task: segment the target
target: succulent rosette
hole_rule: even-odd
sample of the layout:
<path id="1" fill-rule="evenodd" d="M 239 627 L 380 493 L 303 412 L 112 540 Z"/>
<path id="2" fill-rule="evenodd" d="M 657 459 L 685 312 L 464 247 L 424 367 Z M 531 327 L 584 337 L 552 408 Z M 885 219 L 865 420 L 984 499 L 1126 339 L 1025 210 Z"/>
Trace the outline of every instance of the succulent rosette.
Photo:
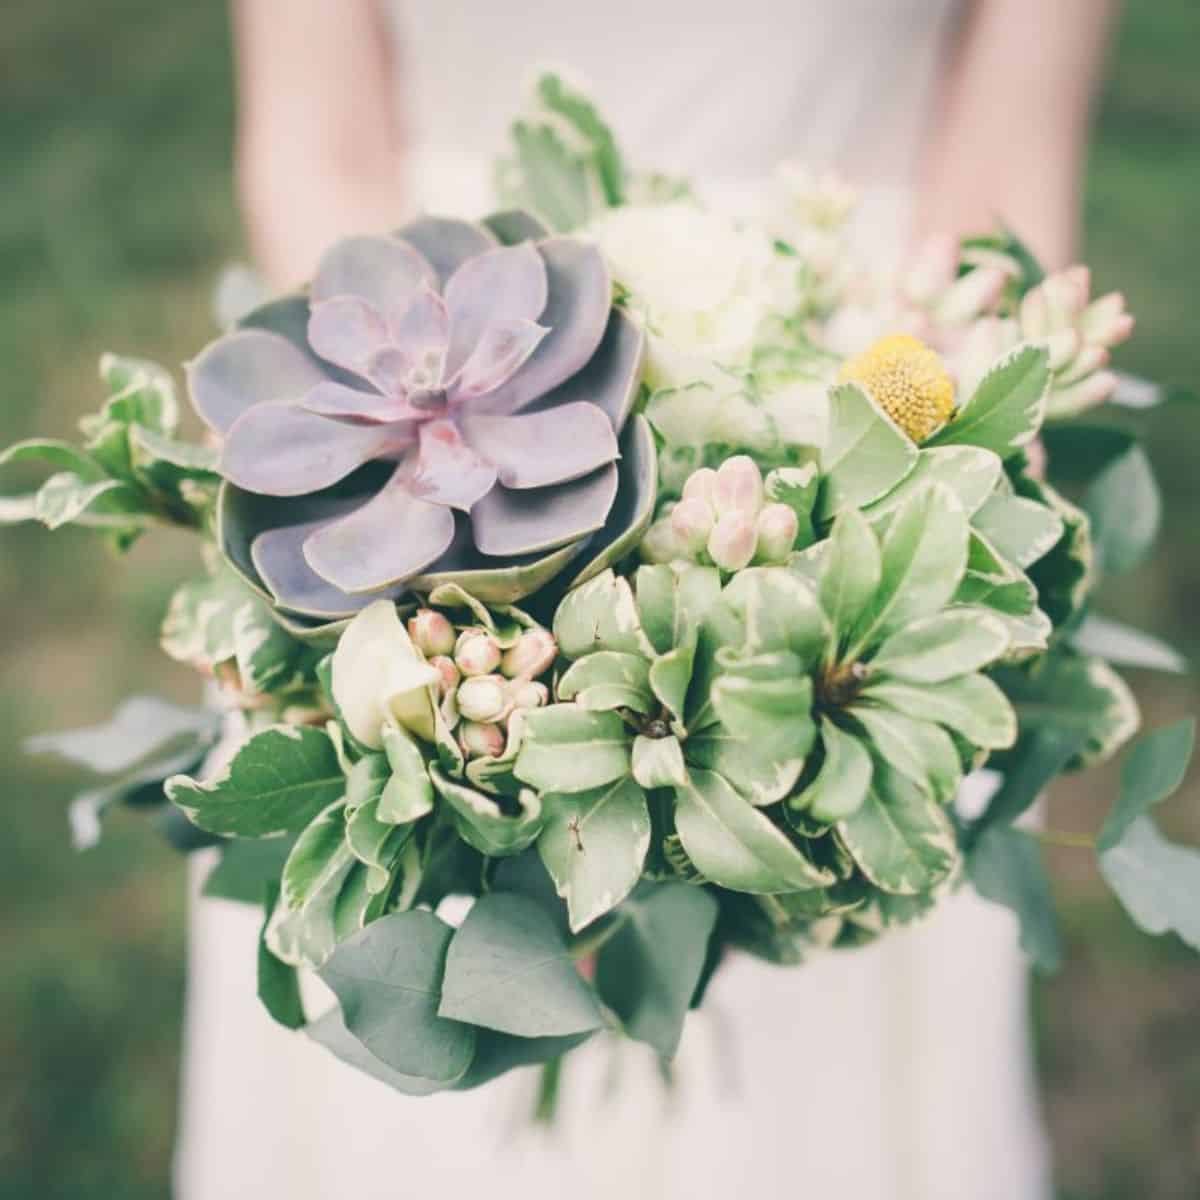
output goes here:
<path id="1" fill-rule="evenodd" d="M 539 224 L 523 214 L 505 214 L 481 225 L 427 216 L 389 236 L 348 238 L 323 256 L 308 294 L 269 304 L 202 352 L 188 369 L 192 403 L 222 441 L 220 469 L 226 481 L 220 505 L 220 540 L 233 565 L 288 613 L 323 619 L 346 617 L 380 596 L 456 582 L 489 599 L 510 600 L 531 593 L 572 563 L 575 575 L 598 554 L 619 554 L 636 536 L 653 496 L 653 448 L 638 420 L 622 440 L 639 383 L 643 337 L 611 303 L 609 268 L 595 247 L 570 237 L 545 237 Z"/>

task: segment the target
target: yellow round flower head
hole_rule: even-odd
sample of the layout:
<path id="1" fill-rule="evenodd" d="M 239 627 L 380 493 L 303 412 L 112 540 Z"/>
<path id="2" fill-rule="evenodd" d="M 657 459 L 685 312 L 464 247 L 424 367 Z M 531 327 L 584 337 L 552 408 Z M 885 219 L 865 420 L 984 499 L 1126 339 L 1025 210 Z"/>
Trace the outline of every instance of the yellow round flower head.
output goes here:
<path id="1" fill-rule="evenodd" d="M 953 384 L 938 355 L 918 339 L 906 334 L 893 334 L 881 338 L 865 351 L 845 362 L 839 374 L 839 383 L 853 382 L 861 385 L 871 397 L 915 442 L 920 443 L 934 434 L 950 417 L 954 409 Z"/>

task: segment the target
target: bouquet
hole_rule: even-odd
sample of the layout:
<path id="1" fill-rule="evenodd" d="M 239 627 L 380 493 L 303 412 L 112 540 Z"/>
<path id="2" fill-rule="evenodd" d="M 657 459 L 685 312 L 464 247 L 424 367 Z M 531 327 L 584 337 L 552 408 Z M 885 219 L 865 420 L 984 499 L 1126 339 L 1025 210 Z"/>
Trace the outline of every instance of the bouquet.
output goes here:
<path id="1" fill-rule="evenodd" d="M 557 1063 L 600 1029 L 614 1030 L 672 1058 L 686 1017 L 731 947 L 786 965 L 885 936 L 966 885 L 1015 911 L 1032 961 L 1052 969 L 1060 953 L 1040 844 L 1064 839 L 1095 852 L 1101 872 L 1140 927 L 1200 945 L 1200 852 L 1167 841 L 1150 811 L 1178 787 L 1192 751 L 1191 721 L 1154 730 L 1128 749 L 1114 806 L 1097 834 L 1060 834 L 1020 820 L 1053 778 L 1112 758 L 1138 731 L 1137 705 L 1112 664 L 1181 670 L 1170 647 L 1090 611 L 1097 579 L 1137 567 L 1155 538 L 1160 502 L 1145 454 L 1116 411 L 1156 403 L 1155 389 L 1109 370 L 1109 351 L 1133 329 L 1120 294 L 1093 297 L 1085 267 L 1047 275 L 1011 231 L 929 242 L 912 258 L 864 258 L 851 236 L 856 197 L 841 181 L 785 164 L 744 213 L 717 210 L 685 181 L 633 170 L 589 98 L 555 74 L 541 76 L 495 177 L 505 208 L 476 222 L 424 215 L 387 236 L 351 236 L 327 250 L 308 289 L 255 307 L 186 366 L 188 397 L 207 433 L 185 441 L 171 373 L 149 361 L 109 356 L 100 365 L 108 399 L 82 423 L 83 445 L 38 439 L 11 447 L 1 461 L 43 460 L 55 470 L 35 492 L 3 500 L 4 519 L 90 526 L 121 552 L 152 527 L 177 526 L 201 538 L 205 569 L 173 596 L 161 630 L 165 653 L 208 676 L 216 702 L 193 710 L 134 697 L 106 725 L 37 739 L 103 776 L 70 810 L 78 843 L 94 841 L 105 809 L 120 802 L 161 806 L 167 834 L 181 849 L 219 848 L 206 893 L 264 905 L 257 992 L 272 1016 L 407 1094 L 478 1086 L 517 1066 Z M 982 813 L 955 806 L 964 777 L 987 763 L 1001 778 Z M 328 1012 L 306 1012 L 297 979 L 315 970 L 337 998 Z"/>

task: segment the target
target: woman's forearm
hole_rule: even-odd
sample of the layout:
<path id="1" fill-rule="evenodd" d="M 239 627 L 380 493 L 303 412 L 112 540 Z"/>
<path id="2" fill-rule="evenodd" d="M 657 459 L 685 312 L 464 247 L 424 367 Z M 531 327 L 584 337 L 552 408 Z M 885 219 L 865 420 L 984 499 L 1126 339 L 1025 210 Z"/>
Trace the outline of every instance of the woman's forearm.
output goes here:
<path id="1" fill-rule="evenodd" d="M 1111 0 L 976 0 L 965 18 L 941 100 L 939 116 L 927 149 L 917 202 L 920 232 L 943 230 L 960 233 L 988 228 L 1000 219 L 1021 235 L 1049 267 L 1064 266 L 1076 252 L 1079 218 L 1079 184 L 1083 170 L 1091 103 L 1099 76 L 1114 8 Z"/>
<path id="2" fill-rule="evenodd" d="M 346 233 L 379 231 L 399 224 L 401 213 L 401 144 L 389 38 L 376 0 L 232 0 L 238 86 L 237 165 L 238 192 L 252 256 L 272 286 L 290 286 L 308 277 L 320 253 L 333 240 Z"/>

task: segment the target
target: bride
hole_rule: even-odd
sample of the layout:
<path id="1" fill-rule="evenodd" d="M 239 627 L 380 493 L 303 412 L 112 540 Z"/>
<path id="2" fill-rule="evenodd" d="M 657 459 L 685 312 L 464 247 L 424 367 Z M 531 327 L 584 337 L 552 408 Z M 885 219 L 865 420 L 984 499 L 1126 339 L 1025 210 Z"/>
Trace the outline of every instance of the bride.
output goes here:
<path id="1" fill-rule="evenodd" d="M 305 279 L 321 251 L 339 235 L 393 228 L 414 208 L 478 216 L 489 204 L 490 163 L 530 69 L 548 61 L 586 79 L 632 160 L 691 176 L 712 194 L 735 194 L 783 158 L 836 168 L 862 188 L 875 234 L 980 228 L 1001 216 L 1055 267 L 1071 255 L 1088 104 L 1105 37 L 1106 0 L 611 0 L 540 5 L 516 0 L 234 0 L 234 30 L 239 69 L 238 179 L 251 245 L 264 275 L 281 287 Z M 722 966 L 701 1013 L 691 1015 L 671 1088 L 643 1047 L 596 1039 L 564 1068 L 558 1124 L 549 1132 L 528 1125 L 536 1077 L 521 1071 L 482 1091 L 411 1100 L 343 1066 L 323 1049 L 273 1025 L 253 999 L 257 914 L 219 900 L 193 903 L 187 1036 L 176 1183 L 179 1200 L 518 1196 L 667 1200 L 724 1195 L 839 1195 L 859 1200 L 1038 1200 L 1051 1192 L 1032 1079 L 1025 976 L 1010 915 L 962 891 L 925 921 L 865 950 L 827 953 L 788 971 L 739 955 Z M 972 778 L 963 803 L 977 802 L 988 780 Z"/>

